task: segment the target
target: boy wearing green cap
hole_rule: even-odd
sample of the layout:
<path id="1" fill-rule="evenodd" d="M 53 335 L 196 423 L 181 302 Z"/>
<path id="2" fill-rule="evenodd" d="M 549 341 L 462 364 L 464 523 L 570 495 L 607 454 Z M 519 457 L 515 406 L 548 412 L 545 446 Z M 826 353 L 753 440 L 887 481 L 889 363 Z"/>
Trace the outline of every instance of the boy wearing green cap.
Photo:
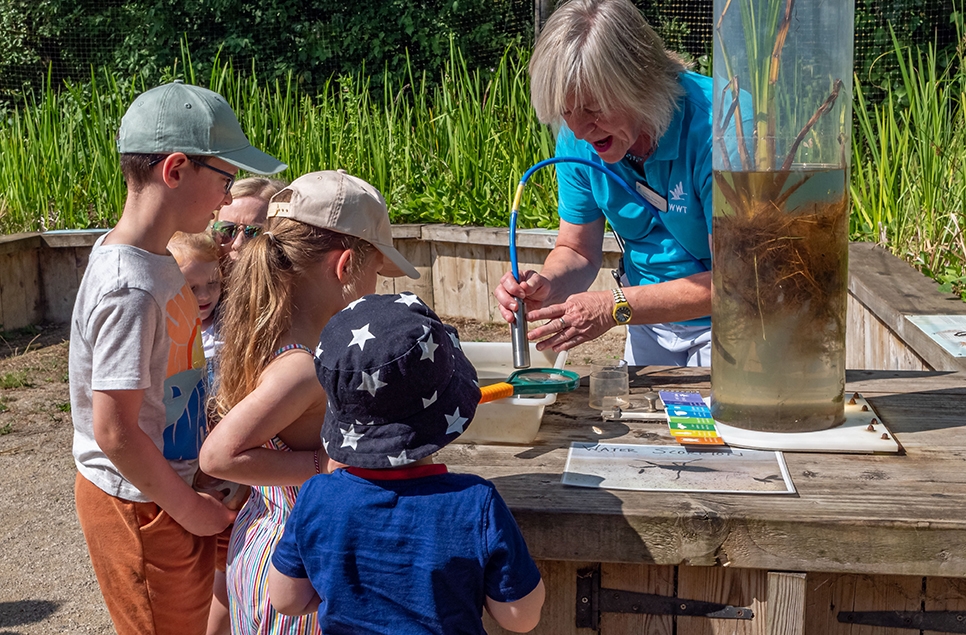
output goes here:
<path id="1" fill-rule="evenodd" d="M 192 489 L 200 446 L 206 431 L 200 318 L 196 302 L 166 244 L 176 231 L 203 232 L 216 209 L 231 202 L 230 188 L 239 169 L 262 174 L 276 174 L 287 166 L 250 145 L 228 103 L 217 93 L 176 81 L 139 95 L 122 119 L 117 141 L 128 195 L 118 224 L 95 244 L 76 299 L 72 319 L 69 371 L 74 438 L 73 453 L 78 470 L 75 486 L 76 507 L 96 575 L 118 634 L 205 633 L 214 572 L 215 536 L 231 523 L 235 515 L 216 499 Z"/>

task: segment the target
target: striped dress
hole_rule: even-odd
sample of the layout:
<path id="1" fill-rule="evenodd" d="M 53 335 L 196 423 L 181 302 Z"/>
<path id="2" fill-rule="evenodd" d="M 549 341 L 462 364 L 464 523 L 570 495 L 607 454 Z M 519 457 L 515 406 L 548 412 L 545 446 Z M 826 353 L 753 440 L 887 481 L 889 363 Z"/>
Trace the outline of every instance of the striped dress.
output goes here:
<path id="1" fill-rule="evenodd" d="M 256 486 L 251 488 L 251 495 L 237 517 L 231 536 L 228 554 L 227 579 L 231 617 L 231 631 L 233 635 L 321 635 L 316 612 L 305 616 L 291 617 L 277 613 L 268 601 L 267 580 L 272 554 L 283 533 L 284 525 L 294 505 L 299 488 L 295 486 Z M 289 451 L 288 447 L 277 437 L 270 440 L 265 446 L 276 450 Z"/>

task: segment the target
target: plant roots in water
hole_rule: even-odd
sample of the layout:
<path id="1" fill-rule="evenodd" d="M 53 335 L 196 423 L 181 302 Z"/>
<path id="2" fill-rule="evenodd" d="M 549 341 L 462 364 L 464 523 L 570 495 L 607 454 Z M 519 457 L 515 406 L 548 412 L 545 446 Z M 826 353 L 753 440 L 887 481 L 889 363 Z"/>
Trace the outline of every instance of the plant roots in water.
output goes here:
<path id="1" fill-rule="evenodd" d="M 799 432 L 831 428 L 844 420 L 845 330 L 848 255 L 848 202 L 844 170 L 839 168 L 767 172 L 716 172 L 715 204 L 713 224 L 713 276 L 712 411 L 715 419 L 727 424 L 754 430 Z"/>

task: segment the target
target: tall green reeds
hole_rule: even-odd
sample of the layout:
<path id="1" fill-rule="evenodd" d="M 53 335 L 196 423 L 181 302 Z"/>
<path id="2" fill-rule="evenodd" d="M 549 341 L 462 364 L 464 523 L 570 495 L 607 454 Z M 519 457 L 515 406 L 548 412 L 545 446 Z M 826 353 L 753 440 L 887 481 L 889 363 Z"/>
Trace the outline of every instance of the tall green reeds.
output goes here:
<path id="1" fill-rule="evenodd" d="M 856 90 L 856 111 L 858 122 L 853 139 L 852 218 L 851 234 L 854 239 L 878 242 L 944 285 L 944 290 L 958 292 L 966 299 L 966 150 L 966 56 L 964 49 L 962 13 L 956 13 L 960 42 L 953 64 L 942 69 L 933 46 L 907 50 L 894 37 L 895 49 L 903 82 L 900 91 L 888 90 L 882 102 L 871 106 L 865 102 L 861 85 Z"/>
<path id="2" fill-rule="evenodd" d="M 28 95 L 26 107 L 6 113 L 0 124 L 0 229 L 4 232 L 71 227 L 105 226 L 117 216 L 123 202 L 114 137 L 120 113 L 135 93 L 106 74 L 98 82 L 93 78 L 89 85 L 73 85 L 55 92 L 49 84 L 44 95 Z"/>
<path id="3" fill-rule="evenodd" d="M 411 72 L 407 82 L 392 86 L 388 81 L 373 95 L 366 73 L 332 79 L 316 96 L 301 92 L 292 79 L 263 84 L 253 73 L 242 73 L 227 63 L 216 63 L 207 85 L 227 97 L 253 144 L 281 158 L 291 167 L 279 176 L 290 180 L 308 171 L 342 168 L 371 182 L 386 196 L 393 222 L 439 222 L 493 226 L 505 223 L 516 184 L 528 166 L 553 154 L 552 132 L 537 121 L 530 105 L 525 53 L 510 49 L 494 69 L 469 69 L 455 46 L 442 78 L 431 78 Z M 122 82 L 105 72 L 83 85 L 49 86 L 43 95 L 31 96 L 26 107 L 10 112 L 0 123 L 0 231 L 6 233 L 41 229 L 107 227 L 117 221 L 125 195 L 114 139 L 122 114 L 143 87 L 135 79 Z M 532 180 L 520 226 L 555 226 L 555 184 L 552 172 L 546 171 Z M 196 80 L 189 56 L 183 56 L 181 73 L 190 81 Z"/>

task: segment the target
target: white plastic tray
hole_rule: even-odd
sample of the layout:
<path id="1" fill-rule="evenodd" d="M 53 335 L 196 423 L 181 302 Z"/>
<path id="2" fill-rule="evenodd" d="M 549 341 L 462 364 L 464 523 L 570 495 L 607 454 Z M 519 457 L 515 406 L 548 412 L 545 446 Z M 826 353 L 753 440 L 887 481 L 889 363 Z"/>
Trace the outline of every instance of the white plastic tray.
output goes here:
<path id="1" fill-rule="evenodd" d="M 536 436 L 541 422 L 545 407 L 555 402 L 556 394 L 541 395 L 522 395 L 510 397 L 480 405 L 472 422 L 463 434 L 456 439 L 455 443 L 490 443 L 529 444 Z M 476 369 L 481 386 L 505 380 L 514 370 L 513 365 L 512 345 L 508 342 L 461 342 L 462 349 Z M 567 352 L 556 353 L 551 350 L 541 352 L 531 343 L 530 350 L 531 367 L 538 367 L 562 369 L 566 363 Z"/>

